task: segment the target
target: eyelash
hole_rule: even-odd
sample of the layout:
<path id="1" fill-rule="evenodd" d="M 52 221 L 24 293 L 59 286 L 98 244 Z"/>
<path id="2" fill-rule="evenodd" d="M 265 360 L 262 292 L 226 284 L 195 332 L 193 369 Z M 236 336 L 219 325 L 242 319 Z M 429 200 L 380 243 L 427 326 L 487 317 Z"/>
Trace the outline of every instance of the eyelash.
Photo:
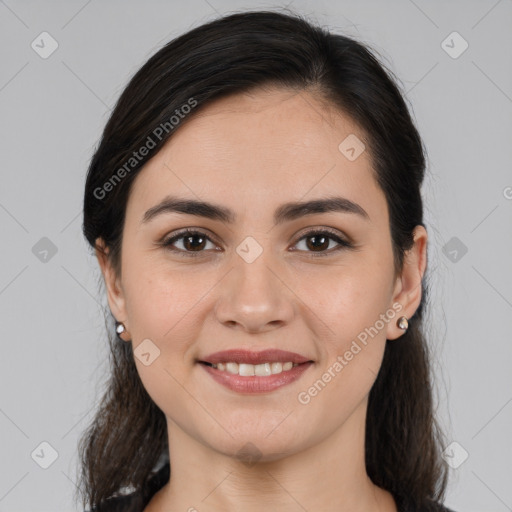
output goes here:
<path id="1" fill-rule="evenodd" d="M 325 228 L 321 230 L 311 230 L 303 234 L 295 244 L 296 245 L 305 238 L 321 235 L 329 235 L 326 237 L 334 241 L 340 245 L 333 249 L 316 253 L 313 251 L 304 251 L 306 252 L 310 252 L 313 257 L 323 257 L 331 255 L 343 249 L 351 249 L 355 246 L 350 242 L 339 237 L 334 231 Z M 160 245 L 173 252 L 182 254 L 186 257 L 196 257 L 201 256 L 206 250 L 196 251 L 187 251 L 173 247 L 172 244 L 179 240 L 188 236 L 193 236 L 198 235 L 213 243 L 215 243 L 212 239 L 203 232 L 195 230 L 186 229 L 163 241 Z"/>

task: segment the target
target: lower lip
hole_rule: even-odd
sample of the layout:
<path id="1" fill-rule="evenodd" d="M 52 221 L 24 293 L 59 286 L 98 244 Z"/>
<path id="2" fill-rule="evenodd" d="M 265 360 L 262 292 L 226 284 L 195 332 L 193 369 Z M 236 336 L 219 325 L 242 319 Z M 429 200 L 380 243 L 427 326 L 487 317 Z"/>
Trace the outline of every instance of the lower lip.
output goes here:
<path id="1" fill-rule="evenodd" d="M 222 371 L 207 365 L 199 363 L 212 377 L 216 381 L 228 388 L 239 393 L 263 393 L 272 391 L 291 383 L 300 378 L 309 367 L 313 365 L 313 362 L 307 362 L 298 365 L 289 370 L 273 375 L 261 377 L 262 376 L 251 376 L 245 377 L 229 373 L 226 371 Z"/>

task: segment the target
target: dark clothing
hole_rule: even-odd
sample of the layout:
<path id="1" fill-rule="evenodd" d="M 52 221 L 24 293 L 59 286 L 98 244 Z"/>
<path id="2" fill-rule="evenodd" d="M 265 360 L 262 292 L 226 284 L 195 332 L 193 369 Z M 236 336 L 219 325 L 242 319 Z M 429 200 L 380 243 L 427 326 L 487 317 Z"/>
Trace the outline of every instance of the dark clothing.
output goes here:
<path id="1" fill-rule="evenodd" d="M 148 505 L 153 496 L 169 481 L 170 471 L 170 466 L 167 462 L 163 467 L 150 478 L 148 482 L 148 493 L 144 498 L 140 491 L 107 500 L 101 508 L 94 509 L 90 512 L 143 512 L 144 508 Z M 433 503 L 420 509 L 414 508 L 404 500 L 404 499 L 395 498 L 399 512 L 455 512 L 437 503 Z"/>

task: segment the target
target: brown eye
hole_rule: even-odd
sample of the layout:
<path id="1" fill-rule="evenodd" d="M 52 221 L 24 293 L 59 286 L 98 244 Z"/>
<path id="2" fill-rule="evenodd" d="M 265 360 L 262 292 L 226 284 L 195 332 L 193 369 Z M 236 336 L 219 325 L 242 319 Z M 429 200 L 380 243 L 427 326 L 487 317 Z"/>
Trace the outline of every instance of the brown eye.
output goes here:
<path id="1" fill-rule="evenodd" d="M 197 231 L 193 231 L 187 230 L 173 236 L 162 243 L 163 246 L 174 252 L 182 253 L 187 256 L 198 256 L 203 252 L 208 242 L 215 246 L 209 237 L 204 233 Z M 181 242 L 182 248 L 175 247 L 176 242 Z"/>
<path id="2" fill-rule="evenodd" d="M 322 250 L 328 249 L 330 238 L 324 235 L 315 234 L 310 236 L 306 237 L 307 242 L 306 243 L 307 247 L 313 251 Z"/>
<path id="3" fill-rule="evenodd" d="M 194 234 L 192 235 L 188 235 L 183 237 L 183 244 L 186 250 L 197 251 L 205 248 L 207 238 L 198 234 Z"/>
<path id="4" fill-rule="evenodd" d="M 299 243 L 306 239 L 305 249 L 298 249 L 302 252 L 310 253 L 314 256 L 327 256 L 344 248 L 353 248 L 352 244 L 338 236 L 336 233 L 326 230 L 312 230 L 301 237 Z M 212 240 L 205 233 L 198 231 L 186 230 L 177 234 L 162 242 L 162 245 L 171 251 L 188 256 L 199 256 L 206 251 L 208 242 L 214 246 L 209 249 L 215 249 L 216 247 Z M 181 243 L 182 247 L 177 247 L 176 243 Z M 335 243 L 334 247 L 331 246 L 331 242 Z"/>
<path id="5" fill-rule="evenodd" d="M 327 230 L 317 231 L 311 231 L 302 236 L 299 242 L 306 240 L 305 244 L 306 252 L 318 253 L 314 255 L 322 256 L 326 255 L 326 256 L 344 248 L 350 248 L 354 246 L 351 243 L 341 238 L 333 232 Z M 335 242 L 338 246 L 331 247 L 332 250 L 327 251 L 331 241 Z"/>

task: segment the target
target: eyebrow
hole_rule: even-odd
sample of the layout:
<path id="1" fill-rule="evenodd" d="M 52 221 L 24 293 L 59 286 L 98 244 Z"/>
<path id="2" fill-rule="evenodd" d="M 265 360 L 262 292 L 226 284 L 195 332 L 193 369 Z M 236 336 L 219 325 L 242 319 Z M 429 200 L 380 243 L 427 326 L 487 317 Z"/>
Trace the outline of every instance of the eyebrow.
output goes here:
<path id="1" fill-rule="evenodd" d="M 275 209 L 274 220 L 275 225 L 291 221 L 304 216 L 332 212 L 337 212 L 355 214 L 366 220 L 370 220 L 369 215 L 360 205 L 346 198 L 340 197 L 330 197 L 304 202 L 288 202 Z M 236 221 L 236 215 L 233 211 L 226 207 L 207 202 L 171 196 L 167 196 L 158 204 L 145 212 L 141 223 L 146 223 L 158 216 L 167 213 L 178 213 L 192 215 L 231 224 Z"/>

